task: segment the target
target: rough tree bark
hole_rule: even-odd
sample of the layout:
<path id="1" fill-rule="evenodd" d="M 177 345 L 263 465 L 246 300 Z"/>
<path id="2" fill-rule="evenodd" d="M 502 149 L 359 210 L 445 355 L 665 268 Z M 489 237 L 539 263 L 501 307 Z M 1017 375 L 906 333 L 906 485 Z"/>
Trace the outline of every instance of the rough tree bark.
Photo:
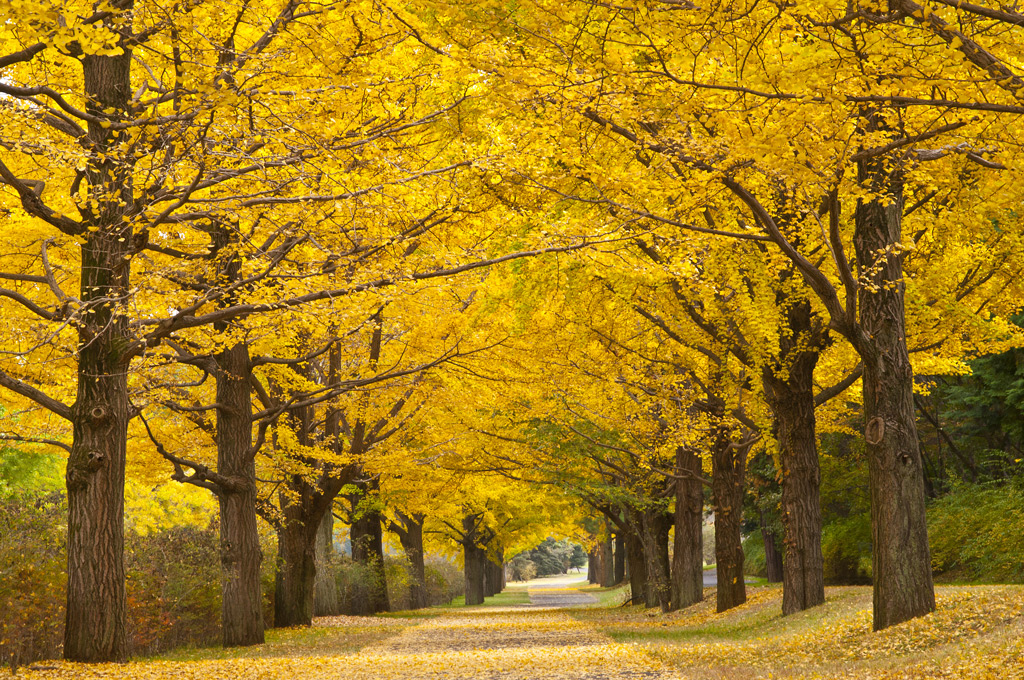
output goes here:
<path id="1" fill-rule="evenodd" d="M 681 609 L 701 601 L 703 597 L 703 473 L 700 459 L 694 450 L 679 446 L 676 451 L 676 475 L 675 540 L 673 548 L 671 609 Z"/>
<path id="2" fill-rule="evenodd" d="M 463 518 L 463 534 L 462 543 L 464 551 L 464 573 L 466 585 L 465 602 L 466 606 L 480 605 L 484 603 L 484 576 L 486 557 L 485 551 L 479 542 L 479 529 L 477 525 L 480 515 L 469 515 Z"/>
<path id="3" fill-rule="evenodd" d="M 240 646 L 264 643 L 264 627 L 260 581 L 260 567 L 263 557 L 259 542 L 256 508 L 255 464 L 251 449 L 252 415 L 249 376 L 251 369 L 248 346 L 244 343 L 239 343 L 216 356 L 217 427 L 218 472 L 228 483 L 219 485 L 218 499 L 220 511 L 220 551 L 222 571 L 222 632 L 224 646 Z"/>
<path id="4" fill-rule="evenodd" d="M 615 584 L 614 577 L 614 563 L 612 541 L 611 536 L 606 526 L 606 532 L 598 547 L 601 565 L 599 584 L 602 587 L 610 587 Z"/>
<path id="5" fill-rule="evenodd" d="M 643 602 L 647 588 L 646 581 L 647 581 L 646 566 L 642 540 L 636 530 L 630 532 L 625 536 L 626 550 L 626 558 L 628 562 L 632 603 L 637 604 Z"/>
<path id="6" fill-rule="evenodd" d="M 641 528 L 642 546 L 647 577 L 644 592 L 644 600 L 647 607 L 660 607 L 664 613 L 670 610 L 671 585 L 669 578 L 667 559 L 667 519 L 664 509 L 658 505 L 644 510 L 641 516 Z"/>
<path id="7" fill-rule="evenodd" d="M 721 426 L 717 428 L 712 455 L 712 484 L 715 512 L 715 549 L 717 569 L 717 611 L 722 612 L 744 603 L 746 599 L 743 565 L 744 559 L 741 542 L 741 520 L 747 446 L 731 442 L 729 427 Z"/>
<path id="8" fill-rule="evenodd" d="M 780 336 L 780 355 L 786 369 L 777 373 L 773 366 L 765 366 L 762 371 L 762 381 L 766 399 L 773 413 L 778 429 L 779 459 L 782 470 L 782 519 L 785 529 L 783 567 L 783 614 L 786 615 L 825 603 L 821 542 L 822 520 L 820 501 L 820 473 L 816 443 L 815 403 L 813 389 L 813 374 L 819 355 L 807 340 L 817 332 L 813 327 L 811 306 L 807 300 L 789 304 L 787 311 L 789 333 Z"/>
<path id="9" fill-rule="evenodd" d="M 766 573 L 766 582 L 773 583 L 783 582 L 784 578 L 783 574 L 784 568 L 782 553 L 776 546 L 776 537 L 775 533 L 768 524 L 763 512 L 760 512 L 760 530 L 765 551 Z M 786 614 L 785 607 L 785 594 L 784 596 L 783 613 Z"/>
<path id="10" fill-rule="evenodd" d="M 122 154 L 116 149 L 125 135 L 97 121 L 88 122 L 87 146 L 91 151 L 84 173 L 93 207 L 81 209 L 85 230 L 81 253 L 80 299 L 90 310 L 79 327 L 78 383 L 75 403 L 71 409 L 73 441 L 66 469 L 66 483 L 68 495 L 67 598 L 63 655 L 70 660 L 91 662 L 127 660 L 125 572 L 123 558 L 123 495 L 128 421 L 131 417 L 127 381 L 128 324 L 117 308 L 129 293 L 129 254 L 132 238 L 131 223 L 121 219 L 132 202 L 129 163 L 119 161 Z M 104 118 L 104 110 L 126 115 L 131 95 L 131 52 L 123 45 L 124 53 L 116 56 L 87 55 L 81 58 L 87 113 Z"/>
<path id="11" fill-rule="evenodd" d="M 314 609 L 316 574 L 316 537 L 319 532 L 319 526 L 303 516 L 301 504 L 288 502 L 282 499 L 283 525 L 278 532 L 278 564 L 275 583 L 275 606 L 274 627 L 311 625 Z"/>
<path id="12" fill-rule="evenodd" d="M 492 597 L 498 594 L 502 591 L 503 569 L 503 562 L 500 551 L 497 556 L 486 558 L 485 567 L 485 597 Z"/>
<path id="13" fill-rule="evenodd" d="M 858 201 L 855 214 L 854 244 L 859 274 L 869 284 L 860 286 L 858 297 L 863 334 L 855 345 L 864 363 L 864 411 L 872 515 L 874 627 L 875 631 L 935 610 L 935 601 L 925 515 L 924 472 L 917 436 L 913 396 L 913 375 L 906 344 L 902 259 L 898 247 L 902 243 L 903 179 L 889 167 L 891 159 L 884 156 L 858 161 L 860 184 L 876 196 Z M 887 125 L 881 112 L 866 115 L 868 129 L 883 129 Z"/>

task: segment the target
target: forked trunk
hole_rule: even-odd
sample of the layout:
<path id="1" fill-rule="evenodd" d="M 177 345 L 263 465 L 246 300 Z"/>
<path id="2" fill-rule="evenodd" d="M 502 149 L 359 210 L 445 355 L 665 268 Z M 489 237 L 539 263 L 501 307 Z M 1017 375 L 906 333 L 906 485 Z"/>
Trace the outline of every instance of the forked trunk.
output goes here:
<path id="1" fill-rule="evenodd" d="M 671 609 L 681 609 L 701 601 L 703 597 L 703 473 L 700 459 L 694 450 L 684 447 L 678 447 L 676 453 L 676 467 L 678 478 L 675 483 L 676 498 L 675 517 L 675 540 L 673 549 Z"/>

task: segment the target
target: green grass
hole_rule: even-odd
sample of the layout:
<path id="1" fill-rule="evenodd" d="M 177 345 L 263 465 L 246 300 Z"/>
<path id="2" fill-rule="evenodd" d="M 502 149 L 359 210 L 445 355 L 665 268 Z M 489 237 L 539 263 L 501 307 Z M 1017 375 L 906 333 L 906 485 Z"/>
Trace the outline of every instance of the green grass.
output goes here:
<path id="1" fill-rule="evenodd" d="M 585 586 L 578 589 L 580 591 L 596 598 L 598 602 L 583 607 L 588 608 L 604 608 L 617 607 L 629 598 L 630 587 L 628 583 L 622 584 L 606 588 L 598 586 Z"/>

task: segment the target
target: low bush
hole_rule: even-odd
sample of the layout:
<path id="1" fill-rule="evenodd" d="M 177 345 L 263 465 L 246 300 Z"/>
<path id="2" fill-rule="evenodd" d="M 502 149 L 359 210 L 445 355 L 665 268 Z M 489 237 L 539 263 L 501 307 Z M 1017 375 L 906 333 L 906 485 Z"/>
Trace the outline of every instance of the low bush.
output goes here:
<path id="1" fill-rule="evenodd" d="M 352 614 L 362 612 L 373 587 L 377 586 L 381 575 L 380 571 L 354 561 L 348 556 L 335 554 L 326 565 L 335 583 L 338 600 L 335 610 L 343 614 Z M 464 594 L 464 576 L 461 569 L 443 558 L 427 557 L 425 565 L 425 590 L 427 607 L 449 603 L 456 597 Z M 393 612 L 410 608 L 411 573 L 408 560 L 404 557 L 386 556 L 383 573 L 386 580 L 389 607 Z"/>
<path id="2" fill-rule="evenodd" d="M 411 605 L 410 589 L 412 582 L 412 577 L 409 560 L 405 557 L 385 556 L 385 572 L 389 604 L 392 611 L 400 611 L 409 609 Z"/>
<path id="3" fill-rule="evenodd" d="M 428 557 L 426 561 L 426 593 L 428 606 L 432 606 L 451 603 L 457 597 L 465 595 L 465 580 L 463 571 L 454 564 L 446 559 L 435 557 Z"/>
<path id="4" fill-rule="evenodd" d="M 929 532 L 933 569 L 957 579 L 986 582 L 1024 583 L 1024 479 L 1000 485 L 955 485 L 952 492 L 932 502 L 928 509 Z"/>
<path id="5" fill-rule="evenodd" d="M 847 585 L 870 584 L 872 577 L 871 536 L 870 516 L 868 513 L 860 513 L 832 521 L 823 527 L 822 540 L 822 548 L 825 583 L 832 585 Z"/>
<path id="6" fill-rule="evenodd" d="M 218 531 L 215 523 L 205 528 L 177 527 L 150 531 L 144 536 L 129 530 L 125 536 L 125 557 L 129 646 L 131 655 L 152 654 L 185 644 L 205 645 L 219 638 L 220 618 L 220 567 Z M 0 620 L 0 659 L 9 664 L 20 665 L 43 659 L 59 658 L 62 654 L 66 584 L 67 502 L 63 492 L 0 495 L 0 609 L 6 613 Z M 272 559 L 264 559 L 264 593 L 272 590 Z"/>
<path id="7" fill-rule="evenodd" d="M 39 495 L 13 493 L 0 498 L 0 610 L 5 614 L 0 619 L 0 659 L 13 666 L 61 656 L 64 623 L 67 507 L 63 494 L 55 492 Z"/>
<path id="8" fill-rule="evenodd" d="M 742 542 L 742 546 L 744 558 L 744 574 L 749 576 L 764 577 L 767 575 L 766 557 L 763 536 L 760 531 L 755 531 L 747 536 Z"/>
<path id="9" fill-rule="evenodd" d="M 216 527 L 200 529 L 181 527 L 152 533 L 146 536 L 127 533 L 125 546 L 129 626 L 133 654 L 153 654 L 179 645 L 200 643 L 219 638 L 221 610 L 219 541 Z"/>

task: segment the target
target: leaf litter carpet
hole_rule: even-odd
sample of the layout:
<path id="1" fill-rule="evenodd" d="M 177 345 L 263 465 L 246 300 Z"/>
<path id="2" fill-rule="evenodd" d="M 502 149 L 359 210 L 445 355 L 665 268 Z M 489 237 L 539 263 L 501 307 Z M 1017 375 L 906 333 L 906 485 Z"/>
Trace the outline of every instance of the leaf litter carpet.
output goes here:
<path id="1" fill-rule="evenodd" d="M 190 661 L 154 661 L 123 664 L 84 665 L 63 663 L 44 669 L 22 671 L 25 679 L 138 680 L 365 680 L 433 680 L 442 679 L 521 680 L 668 680 L 680 677 L 637 647 L 618 643 L 555 608 L 590 603 L 594 598 L 567 589 L 545 588 L 531 591 L 531 606 L 469 610 L 433 617 L 352 654 Z M 353 617 L 334 617 L 320 621 L 318 625 L 349 626 Z"/>

